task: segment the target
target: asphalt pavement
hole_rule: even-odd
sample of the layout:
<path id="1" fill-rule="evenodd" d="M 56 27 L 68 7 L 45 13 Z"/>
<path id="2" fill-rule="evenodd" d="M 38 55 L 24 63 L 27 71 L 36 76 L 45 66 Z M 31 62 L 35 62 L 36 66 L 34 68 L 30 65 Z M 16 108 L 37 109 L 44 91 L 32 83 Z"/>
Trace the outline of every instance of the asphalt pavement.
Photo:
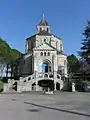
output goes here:
<path id="1" fill-rule="evenodd" d="M 52 95 L 45 95 L 41 92 L 29 92 L 27 93 L 18 94 L 16 93 L 4 94 L 0 94 L 0 120 L 90 120 L 90 93 L 70 92 L 57 92 Z"/>

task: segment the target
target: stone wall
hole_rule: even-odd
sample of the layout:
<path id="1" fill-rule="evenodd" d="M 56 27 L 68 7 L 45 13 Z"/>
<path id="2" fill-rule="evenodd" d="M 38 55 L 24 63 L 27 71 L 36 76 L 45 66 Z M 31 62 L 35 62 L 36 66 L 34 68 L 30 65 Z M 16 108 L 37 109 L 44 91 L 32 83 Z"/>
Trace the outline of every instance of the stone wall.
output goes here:
<path id="1" fill-rule="evenodd" d="M 65 55 L 60 54 L 58 55 L 57 56 L 57 63 L 58 67 L 61 66 L 63 67 L 65 76 L 67 77 L 67 56 Z"/>
<path id="2" fill-rule="evenodd" d="M 43 42 L 45 42 L 49 44 L 53 47 L 57 49 L 59 51 L 63 51 L 63 44 L 62 40 L 61 40 L 53 35 L 49 36 L 46 36 L 42 35 L 44 36 L 36 35 L 36 47 L 40 46 L 41 45 L 45 43 Z M 61 46 L 62 46 L 62 47 L 61 48 Z"/>

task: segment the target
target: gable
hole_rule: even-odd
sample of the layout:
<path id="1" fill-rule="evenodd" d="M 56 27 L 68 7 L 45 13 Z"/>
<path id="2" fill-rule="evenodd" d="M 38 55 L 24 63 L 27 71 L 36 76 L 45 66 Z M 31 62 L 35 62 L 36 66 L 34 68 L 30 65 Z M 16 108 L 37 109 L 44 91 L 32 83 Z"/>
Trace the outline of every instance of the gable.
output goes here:
<path id="1" fill-rule="evenodd" d="M 35 48 L 35 49 L 42 50 L 42 49 L 49 50 L 55 50 L 52 46 L 48 46 L 50 45 L 45 43 L 41 45 Z"/>

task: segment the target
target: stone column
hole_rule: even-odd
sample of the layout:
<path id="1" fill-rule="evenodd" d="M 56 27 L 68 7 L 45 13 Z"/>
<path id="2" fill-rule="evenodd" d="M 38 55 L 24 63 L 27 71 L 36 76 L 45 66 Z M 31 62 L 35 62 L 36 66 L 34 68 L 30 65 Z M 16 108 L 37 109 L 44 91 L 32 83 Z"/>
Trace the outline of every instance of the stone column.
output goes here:
<path id="1" fill-rule="evenodd" d="M 21 87 L 22 86 L 17 86 L 17 92 L 20 93 L 22 92 Z"/>
<path id="2" fill-rule="evenodd" d="M 54 91 L 58 90 L 56 88 L 56 86 L 57 76 L 57 72 L 55 70 L 53 74 L 54 78 Z"/>
<path id="3" fill-rule="evenodd" d="M 32 85 L 28 82 L 27 81 L 26 87 L 26 91 L 32 91 Z"/>
<path id="4" fill-rule="evenodd" d="M 58 90 L 56 88 L 56 82 L 54 82 L 54 91 Z"/>
<path id="5" fill-rule="evenodd" d="M 64 74 L 66 78 L 68 77 L 67 70 L 67 57 L 64 61 Z"/>
<path id="6" fill-rule="evenodd" d="M 4 83 L 4 87 L 3 92 L 9 92 L 8 85 L 8 83 Z"/>
<path id="7" fill-rule="evenodd" d="M 36 76 L 37 68 L 37 63 L 36 59 L 37 55 L 35 53 L 34 58 L 34 78 L 36 86 L 36 90 L 37 88 L 37 83 L 36 78 L 37 80 Z"/>
<path id="8" fill-rule="evenodd" d="M 36 91 L 39 91 L 38 80 L 38 74 L 37 73 L 38 69 L 37 62 L 38 64 L 37 58 L 37 54 L 35 54 L 34 57 L 34 76 L 36 87 Z"/>
<path id="9" fill-rule="evenodd" d="M 75 87 L 75 83 L 72 83 L 72 92 L 75 92 L 76 91 Z"/>
<path id="10" fill-rule="evenodd" d="M 56 55 L 53 55 L 52 58 L 53 71 L 53 75 L 54 85 L 54 91 L 58 90 L 56 88 L 57 76 L 57 59 Z"/>
<path id="11" fill-rule="evenodd" d="M 60 84 L 60 90 L 62 90 L 63 86 L 63 80 Z"/>
<path id="12" fill-rule="evenodd" d="M 39 90 L 38 82 L 37 71 L 34 71 L 34 75 L 36 87 L 36 91 L 40 91 Z"/>
<path id="13" fill-rule="evenodd" d="M 12 91 L 13 79 L 8 79 L 8 90 L 11 91 Z"/>
<path id="14" fill-rule="evenodd" d="M 23 92 L 22 91 L 21 81 L 18 81 L 17 84 L 17 92 L 19 93 Z"/>

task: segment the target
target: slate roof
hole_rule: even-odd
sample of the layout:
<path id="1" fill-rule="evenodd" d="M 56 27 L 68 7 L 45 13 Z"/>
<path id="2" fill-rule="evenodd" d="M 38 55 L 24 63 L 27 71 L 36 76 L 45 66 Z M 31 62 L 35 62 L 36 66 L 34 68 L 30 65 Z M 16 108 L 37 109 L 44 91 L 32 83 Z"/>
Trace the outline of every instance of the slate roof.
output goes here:
<path id="1" fill-rule="evenodd" d="M 52 35 L 57 38 L 61 40 L 62 40 L 62 39 L 55 35 L 47 32 L 48 31 L 42 31 L 38 33 L 33 35 L 32 36 L 27 38 L 26 40 L 29 40 L 35 37 L 37 36 L 35 35 L 47 36 L 52 36 Z"/>
<path id="2" fill-rule="evenodd" d="M 26 39 L 26 40 L 30 40 L 31 39 L 32 41 L 32 38 L 35 38 L 37 34 L 35 34 L 27 38 Z"/>
<path id="3" fill-rule="evenodd" d="M 47 33 L 49 32 L 42 30 L 44 31 L 42 31 L 36 34 L 39 35 L 51 36 L 53 34 Z"/>
<path id="4" fill-rule="evenodd" d="M 44 43 L 51 47 L 58 52 L 57 53 L 57 54 L 61 54 L 67 56 L 66 54 L 65 54 L 61 51 L 59 51 L 54 47 L 46 42 Z"/>
<path id="5" fill-rule="evenodd" d="M 49 26 L 48 22 L 44 19 L 42 19 L 38 25 L 41 26 Z"/>

